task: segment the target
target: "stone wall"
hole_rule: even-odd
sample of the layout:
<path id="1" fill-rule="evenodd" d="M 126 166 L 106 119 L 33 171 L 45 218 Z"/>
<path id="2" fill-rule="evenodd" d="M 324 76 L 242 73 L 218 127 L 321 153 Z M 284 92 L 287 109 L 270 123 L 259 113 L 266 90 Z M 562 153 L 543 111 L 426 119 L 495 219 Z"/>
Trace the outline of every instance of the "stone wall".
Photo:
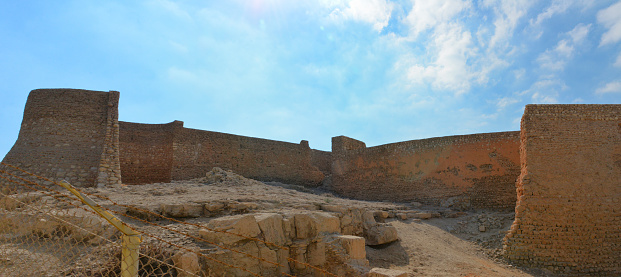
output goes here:
<path id="1" fill-rule="evenodd" d="M 515 182 L 520 171 L 519 164 L 519 132 L 504 132 L 435 138 L 402 142 L 367 148 L 363 142 L 342 136 L 333 138 L 332 189 L 345 196 L 365 200 L 414 201 L 430 204 L 439 204 L 456 208 L 513 209 L 516 201 Z"/>
<path id="2" fill-rule="evenodd" d="M 113 91 L 107 92 L 70 89 L 38 89 L 30 92 L 26 105 L 23 119 L 18 139 L 3 161 L 38 175 L 59 181 L 64 179 L 77 186 L 88 186 L 116 184 L 120 183 L 120 166 L 118 154 L 119 140 L 118 110 L 119 92 Z"/>
<path id="3" fill-rule="evenodd" d="M 330 175 L 331 173 L 331 169 L 332 157 L 331 152 L 312 149 L 311 150 L 311 164 L 316 167 L 326 176 Z"/>
<path id="4" fill-rule="evenodd" d="M 183 127 L 183 122 L 179 121 L 175 121 L 167 124 L 144 124 L 125 122 L 120 122 L 120 157 L 123 183 L 128 184 L 139 184 L 163 182 L 170 182 L 172 179 L 174 131 Z"/>
<path id="5" fill-rule="evenodd" d="M 521 160 L 522 170 L 517 185 L 518 200 L 516 208 L 516 219 L 505 239 L 505 256 L 520 264 L 575 275 L 595 274 L 605 276 L 621 276 L 621 105 L 527 105 L 522 119 L 521 138 Z"/>
<path id="6" fill-rule="evenodd" d="M 213 132 L 186 128 L 182 128 L 175 134 L 172 179 L 181 180 L 202 177 L 214 167 L 231 170 L 246 177 L 264 181 L 272 181 L 309 186 L 319 186 L 323 180 L 324 175 L 313 163 L 311 155 L 312 151 L 307 141 L 303 141 L 298 144 Z"/>

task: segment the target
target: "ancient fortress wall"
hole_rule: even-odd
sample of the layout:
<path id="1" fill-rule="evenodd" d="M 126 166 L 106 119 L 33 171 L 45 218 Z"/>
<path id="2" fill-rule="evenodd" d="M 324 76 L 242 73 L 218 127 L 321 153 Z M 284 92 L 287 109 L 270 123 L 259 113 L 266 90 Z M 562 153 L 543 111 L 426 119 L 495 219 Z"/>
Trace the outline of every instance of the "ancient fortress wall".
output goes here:
<path id="1" fill-rule="evenodd" d="M 207 131 L 186 128 L 182 128 L 175 134 L 172 179 L 179 180 L 202 177 L 214 167 L 218 167 L 233 171 L 246 177 L 264 181 L 277 181 L 294 184 L 310 186 L 319 186 L 323 180 L 324 175 L 317 167 L 313 165 L 312 152 L 307 141 L 303 141 L 299 144 Z"/>
<path id="2" fill-rule="evenodd" d="M 144 124 L 125 122 L 120 122 L 120 158 L 123 184 L 139 184 L 163 182 L 170 182 L 172 179 L 173 157 L 173 146 L 175 130 L 179 129 L 183 127 L 183 122 L 179 121 L 175 121 L 167 124 Z"/>
<path id="3" fill-rule="evenodd" d="M 332 190 L 352 198 L 371 200 L 414 201 L 431 204 L 441 204 L 461 208 L 513 209 L 516 199 L 515 182 L 519 174 L 519 132 L 492 133 L 435 138 L 402 142 L 367 148 L 363 142 L 345 137 L 335 137 L 332 141 Z"/>
<path id="4" fill-rule="evenodd" d="M 506 257 L 519 263 L 533 267 L 546 268 L 558 272 L 580 275 L 591 274 L 606 276 L 621 276 L 621 105 L 527 105 L 522 119 L 521 136 L 521 174 L 517 183 L 518 195 L 515 221 L 505 239 Z"/>
<path id="5" fill-rule="evenodd" d="M 312 149 L 311 150 L 311 164 L 316 167 L 326 176 L 331 175 L 332 154 L 331 152 Z"/>
<path id="6" fill-rule="evenodd" d="M 114 91 L 106 92 L 69 89 L 38 89 L 30 92 L 26 105 L 19 135 L 15 144 L 2 161 L 14 165 L 33 173 L 55 180 L 66 180 L 77 186 L 88 186 L 116 184 L 120 182 L 120 167 L 118 153 L 119 136 L 118 113 L 119 92 Z"/>

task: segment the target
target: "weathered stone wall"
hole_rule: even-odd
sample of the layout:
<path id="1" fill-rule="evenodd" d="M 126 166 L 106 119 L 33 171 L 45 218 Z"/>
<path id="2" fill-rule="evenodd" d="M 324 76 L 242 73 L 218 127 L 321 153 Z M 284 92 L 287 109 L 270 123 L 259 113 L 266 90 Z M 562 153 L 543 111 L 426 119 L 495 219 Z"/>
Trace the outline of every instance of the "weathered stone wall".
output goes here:
<path id="1" fill-rule="evenodd" d="M 576 275 L 592 274 L 606 276 L 621 276 L 621 105 L 527 105 L 522 119 L 521 138 L 521 173 L 517 185 L 518 198 L 515 221 L 505 239 L 506 257 L 520 264 Z"/>
<path id="2" fill-rule="evenodd" d="M 144 124 L 125 122 L 120 122 L 120 158 L 123 184 L 139 184 L 163 182 L 169 182 L 172 180 L 173 154 L 174 131 L 183 127 L 183 122 L 179 121 L 175 121 L 167 124 Z"/>
<path id="3" fill-rule="evenodd" d="M 311 150 L 311 164 L 316 167 L 326 176 L 330 175 L 331 171 L 331 169 L 332 157 L 331 152 L 312 149 Z"/>
<path id="4" fill-rule="evenodd" d="M 360 199 L 372 200 L 415 201 L 430 204 L 440 204 L 457 208 L 512 209 L 515 205 L 515 182 L 519 172 L 519 132 L 504 132 L 461 136 L 454 136 L 402 142 L 367 148 L 363 142 L 342 136 L 333 138 L 332 189 L 345 196 Z"/>
<path id="5" fill-rule="evenodd" d="M 59 181 L 64 179 L 77 186 L 89 186 L 115 184 L 120 183 L 120 166 L 118 154 L 119 140 L 118 110 L 119 92 L 113 91 L 107 92 L 70 89 L 38 89 L 30 92 L 26 105 L 19 135 L 17 141 L 3 161 L 44 177 Z"/>
<path id="6" fill-rule="evenodd" d="M 246 177 L 264 181 L 278 181 L 286 183 L 310 186 L 317 186 L 323 181 L 324 175 L 312 162 L 311 151 L 307 141 L 297 144 L 214 132 L 182 128 L 175 134 L 172 179 L 181 180 L 202 177 L 214 167 L 218 167 L 236 172 Z"/>

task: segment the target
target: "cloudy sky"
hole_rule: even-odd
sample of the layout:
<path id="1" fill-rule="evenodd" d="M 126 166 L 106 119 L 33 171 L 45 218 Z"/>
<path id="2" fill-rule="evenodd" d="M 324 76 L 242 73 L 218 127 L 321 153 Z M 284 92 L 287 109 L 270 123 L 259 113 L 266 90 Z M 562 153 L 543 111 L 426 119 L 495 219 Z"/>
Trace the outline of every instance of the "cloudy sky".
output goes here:
<path id="1" fill-rule="evenodd" d="M 121 92 L 120 120 L 147 123 L 165 123 L 181 119 L 187 127 L 293 142 L 309 140 L 312 148 L 330 150 L 330 137 L 344 135 L 365 141 L 369 146 L 414 139 L 452 135 L 517 130 L 524 106 L 531 103 L 621 103 L 621 1 L 449 0 L 354 0 L 350 1 L 306 0 L 175 1 L 161 0 L 129 1 L 81 1 L 0 1 L 0 158 L 10 149 L 17 137 L 28 92 L 33 89 L 62 87 Z"/>

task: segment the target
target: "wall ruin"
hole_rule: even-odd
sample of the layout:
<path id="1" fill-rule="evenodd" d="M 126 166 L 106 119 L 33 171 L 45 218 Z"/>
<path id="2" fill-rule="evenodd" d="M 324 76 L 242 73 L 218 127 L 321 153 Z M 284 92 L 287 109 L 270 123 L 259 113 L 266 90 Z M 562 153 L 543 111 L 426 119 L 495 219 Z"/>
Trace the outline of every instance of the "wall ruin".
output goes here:
<path id="1" fill-rule="evenodd" d="M 32 173 L 46 177 L 56 181 L 64 179 L 77 186 L 87 186 L 119 184 L 121 180 L 121 174 L 118 154 L 119 140 L 118 110 L 119 92 L 113 91 L 108 92 L 71 89 L 38 89 L 30 92 L 26 105 L 23 119 L 18 139 L 8 154 L 4 157 L 3 162 L 17 166 Z"/>
<path id="2" fill-rule="evenodd" d="M 530 267 L 545 268 L 555 272 L 581 275 L 590 274 L 617 276 L 621 271 L 621 105 L 527 105 L 521 123 L 521 173 L 517 185 L 516 219 L 505 239 L 505 256 L 516 262 Z"/>
<path id="3" fill-rule="evenodd" d="M 233 171 L 243 176 L 263 181 L 272 181 L 309 186 L 319 186 L 325 177 L 318 167 L 313 165 L 312 152 L 307 141 L 303 141 L 299 144 L 262 139 L 208 131 L 185 128 L 177 129 L 173 148 L 174 152 L 172 179 L 181 180 L 202 177 L 214 167 L 218 167 Z M 315 155 L 319 164 L 321 160 Z"/>
<path id="4" fill-rule="evenodd" d="M 175 121 L 167 124 L 144 124 L 125 122 L 120 122 L 120 158 L 123 184 L 139 184 L 165 182 L 172 182 L 173 155 L 173 149 L 174 135 L 176 130 L 183 127 L 183 122 L 179 121 Z"/>
<path id="5" fill-rule="evenodd" d="M 402 142 L 367 148 L 363 142 L 342 136 L 333 138 L 332 189 L 340 194 L 357 199 L 374 200 L 387 200 L 400 202 L 415 201 L 430 204 L 450 206 L 457 208 L 514 209 L 515 203 L 515 181 L 520 172 L 519 163 L 519 132 L 504 132 L 435 138 Z"/>

